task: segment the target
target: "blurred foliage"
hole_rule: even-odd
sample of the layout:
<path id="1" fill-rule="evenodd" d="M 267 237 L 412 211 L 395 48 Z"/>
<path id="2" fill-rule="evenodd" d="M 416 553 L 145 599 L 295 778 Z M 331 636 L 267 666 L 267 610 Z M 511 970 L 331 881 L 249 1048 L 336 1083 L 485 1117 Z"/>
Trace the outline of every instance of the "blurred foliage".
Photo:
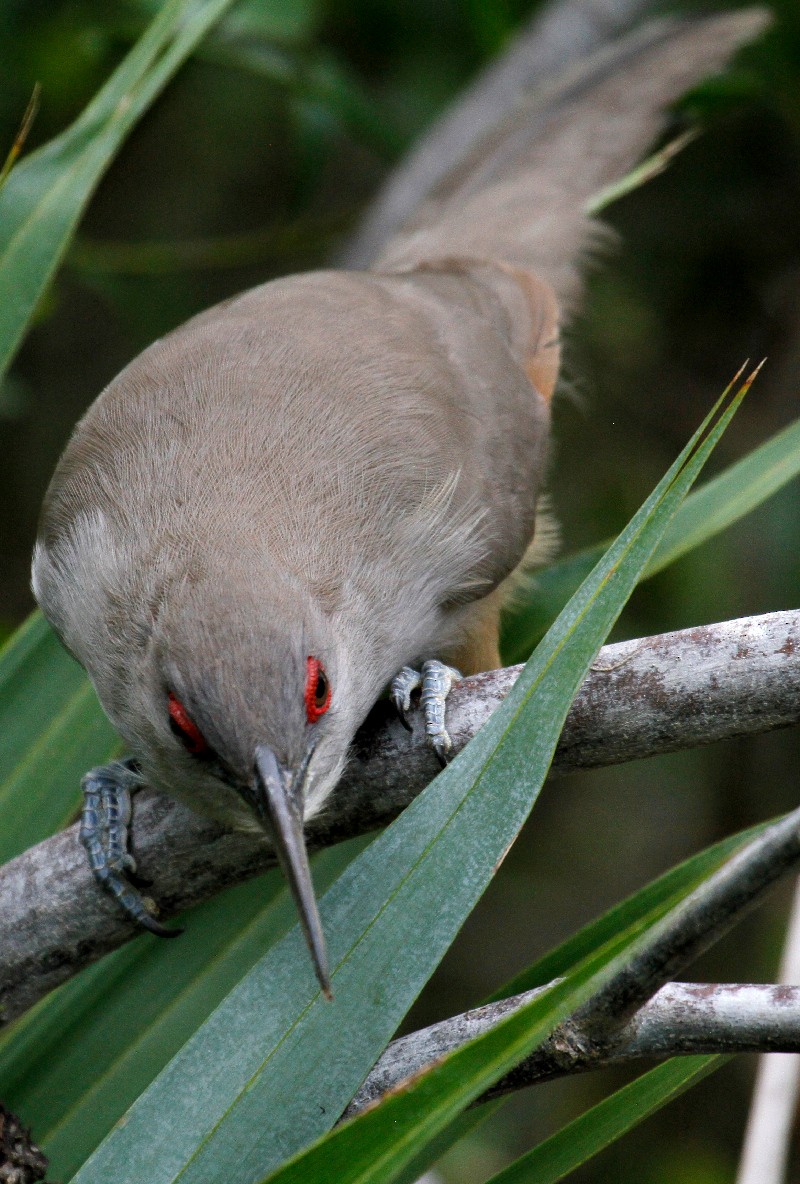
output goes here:
<path id="1" fill-rule="evenodd" d="M 96 194 L 66 263 L 39 308 L 37 322 L 0 392 L 3 563 L 0 568 L 0 629 L 19 622 L 32 605 L 26 573 L 39 504 L 55 461 L 75 420 L 99 390 L 138 349 L 194 312 L 254 282 L 325 262 L 400 153 L 535 6 L 520 0 L 354 0 L 247 0 L 232 11 L 131 137 Z M 606 215 L 623 243 L 592 267 L 585 308 L 571 331 L 563 398 L 558 402 L 552 492 L 566 552 L 594 545 L 622 527 L 683 445 L 724 383 L 745 357 L 770 359 L 749 399 L 720 446 L 716 466 L 731 463 L 797 417 L 800 408 L 800 11 L 795 0 L 775 0 L 776 27 L 725 80 L 703 86 L 681 105 L 683 114 L 701 114 L 710 127 L 646 187 L 623 198 Z M 544 793 L 535 823 L 522 836 L 407 1022 L 413 1027 L 468 1006 L 592 916 L 679 859 L 718 837 L 796 804 L 797 732 L 787 732 L 559 780 Z M 36 81 L 42 85 L 40 109 L 27 141 L 32 148 L 64 129 L 104 81 L 158 6 L 155 0 L 0 0 L 0 160 L 12 145 Z M 631 636 L 800 604 L 800 514 L 796 482 L 735 527 L 642 585 L 618 626 L 618 636 Z M 715 1184 L 731 1178 L 743 1127 L 751 1068 L 742 1058 L 573 1175 L 579 1184 L 621 1181 Z M 551 1084 L 509 1102 L 448 1155 L 442 1169 L 451 1184 L 475 1184 L 626 1079 L 621 1072 Z M 785 895 L 744 924 L 697 967 L 697 978 L 748 980 L 774 976 Z"/>

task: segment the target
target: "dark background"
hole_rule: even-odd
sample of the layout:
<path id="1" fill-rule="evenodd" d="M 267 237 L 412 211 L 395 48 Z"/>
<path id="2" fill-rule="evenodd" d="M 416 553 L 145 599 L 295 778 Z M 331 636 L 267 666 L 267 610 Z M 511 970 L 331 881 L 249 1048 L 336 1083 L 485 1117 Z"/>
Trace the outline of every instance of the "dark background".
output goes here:
<path id="1" fill-rule="evenodd" d="M 32 609 L 28 567 L 38 508 L 50 474 L 75 420 L 107 381 L 141 348 L 200 308 L 266 278 L 319 265 L 332 255 L 394 161 L 536 6 L 523 0 L 275 0 L 257 7 L 263 40 L 245 61 L 223 36 L 208 41 L 133 134 L 95 196 L 76 241 L 0 394 L 0 629 L 4 635 Z M 774 3 L 777 25 L 760 46 L 744 54 L 727 82 L 703 89 L 683 110 L 702 115 L 709 128 L 659 178 L 617 204 L 608 216 L 622 241 L 592 272 L 584 311 L 570 333 L 563 395 L 556 405 L 556 445 L 551 486 L 566 552 L 605 538 L 626 523 L 742 362 L 767 356 L 769 361 L 712 462 L 717 469 L 750 450 L 800 413 L 800 13 L 794 0 Z M 789 731 L 553 781 L 487 894 L 408 1021 L 415 1027 L 471 1005 L 557 940 L 667 867 L 724 834 L 797 804 L 798 733 Z M 35 80 L 42 82 L 42 104 L 29 144 L 49 139 L 73 119 L 142 29 L 156 2 L 0 1 L 0 157 L 12 141 Z M 635 636 L 800 604 L 800 507 L 795 483 L 741 523 L 636 591 L 615 636 Z M 576 1174 L 574 1180 L 722 1184 L 734 1175 L 754 1062 L 741 1057 Z M 447 1182 L 475 1183 L 627 1078 L 607 1072 L 522 1093 L 450 1155 L 441 1170 Z M 698 980 L 769 980 L 775 973 L 790 888 L 786 887 L 693 970 Z"/>

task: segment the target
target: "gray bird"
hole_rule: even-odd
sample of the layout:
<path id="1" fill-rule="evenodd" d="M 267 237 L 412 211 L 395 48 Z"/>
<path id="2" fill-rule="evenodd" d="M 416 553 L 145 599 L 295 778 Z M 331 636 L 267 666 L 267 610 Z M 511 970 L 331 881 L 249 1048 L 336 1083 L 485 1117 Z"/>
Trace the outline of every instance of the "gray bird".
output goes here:
<path id="1" fill-rule="evenodd" d="M 664 105 L 725 60 L 764 25 L 763 14 L 752 11 L 699 22 L 663 22 L 625 39 L 515 109 L 457 174 L 444 181 L 368 272 L 320 271 L 270 282 L 212 308 L 150 346 L 107 387 L 80 421 L 55 472 L 44 505 L 32 569 L 35 596 L 67 648 L 82 663 L 133 758 L 91 771 L 84 779 L 83 840 L 95 876 L 142 925 L 166 935 L 127 876 L 136 869 L 126 846 L 131 791 L 144 782 L 233 827 L 269 833 L 294 895 L 320 983 L 329 992 L 330 978 L 303 838 L 303 822 L 322 810 L 344 768 L 355 731 L 388 684 L 402 714 L 420 684 L 428 738 L 443 760 L 448 752 L 443 703 L 453 678 L 498 665 L 498 619 L 504 597 L 536 536 L 537 506 L 547 457 L 550 399 L 558 372 L 558 309 L 575 301 L 577 260 L 593 238 L 585 201 L 636 162 L 658 129 Z"/>

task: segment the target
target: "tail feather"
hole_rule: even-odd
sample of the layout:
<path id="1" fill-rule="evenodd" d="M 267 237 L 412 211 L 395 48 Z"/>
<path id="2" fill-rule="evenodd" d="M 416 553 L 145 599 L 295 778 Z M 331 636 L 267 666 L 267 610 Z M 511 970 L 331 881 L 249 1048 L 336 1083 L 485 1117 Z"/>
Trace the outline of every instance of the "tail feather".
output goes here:
<path id="1" fill-rule="evenodd" d="M 506 120 L 486 135 L 466 160 L 443 180 L 409 222 L 391 239 L 376 265 L 382 270 L 405 270 L 440 259 L 458 257 L 496 260 L 535 271 L 552 285 L 562 302 L 571 303 L 577 291 L 578 265 L 582 251 L 591 243 L 593 228 L 585 212 L 586 203 L 596 193 L 626 173 L 646 151 L 663 123 L 665 108 L 692 85 L 722 68 L 738 47 L 755 37 L 770 21 L 763 9 L 752 9 L 700 20 L 667 19 L 651 23 L 592 55 L 546 89 L 528 96 Z"/>

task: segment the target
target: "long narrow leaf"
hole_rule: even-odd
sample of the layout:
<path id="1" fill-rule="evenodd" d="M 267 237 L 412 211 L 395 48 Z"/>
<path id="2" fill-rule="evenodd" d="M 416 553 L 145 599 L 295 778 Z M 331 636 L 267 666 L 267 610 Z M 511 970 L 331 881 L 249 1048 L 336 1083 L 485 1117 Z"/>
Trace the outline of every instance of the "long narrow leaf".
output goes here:
<path id="1" fill-rule="evenodd" d="M 272 891 L 281 883 L 273 877 L 243 885 L 190 912 L 186 919 L 187 933 L 180 943 L 162 943 L 146 936 L 120 950 L 64 986 L 0 1038 L 0 1079 L 6 1104 L 25 1116 L 50 1160 L 55 1178 L 69 1178 L 154 1076 L 272 942 L 270 934 L 286 932 L 292 922 L 291 907 L 281 903 L 281 928 L 265 928 Z M 634 934 L 677 902 L 762 828 L 757 827 L 715 844 L 655 880 L 536 963 L 495 994 L 498 999 L 519 993 L 564 974 L 618 933 Z M 317 858 L 314 874 L 318 882 L 330 881 L 333 869 L 341 865 L 342 849 L 338 848 Z M 415 1180 L 444 1151 L 444 1143 L 417 1165 Z M 446 1145 L 462 1135 L 460 1119 Z M 475 1123 L 483 1117 L 487 1108 L 470 1112 Z"/>
<path id="2" fill-rule="evenodd" d="M 103 763 L 119 752 L 119 741 L 82 669 L 64 650 L 40 613 L 33 614 L 0 652 L 0 861 L 5 862 L 64 826 L 79 806 L 79 779 L 91 765 Z"/>
<path id="3" fill-rule="evenodd" d="M 611 1095 L 492 1178 L 487 1184 L 554 1184 L 581 1165 L 692 1086 L 725 1064 L 730 1058 L 717 1055 L 707 1056 L 693 1056 L 667 1061 Z"/>
<path id="4" fill-rule="evenodd" d="M 574 970 L 568 981 L 559 983 L 479 1037 L 456 1050 L 432 1068 L 386 1096 L 381 1103 L 330 1134 L 263 1180 L 262 1184 L 325 1184 L 334 1179 L 339 1184 L 393 1184 L 420 1147 L 430 1141 L 473 1101 L 542 1042 L 562 1020 L 601 987 L 622 960 L 605 954 Z"/>
<path id="5" fill-rule="evenodd" d="M 295 922 L 294 906 L 278 871 L 239 886 L 189 912 L 185 918 L 186 931 L 179 942 L 166 942 L 144 935 L 63 986 L 0 1039 L 0 1078 L 3 1102 L 24 1116 L 50 1160 L 50 1172 L 55 1179 L 69 1179 L 129 1106 L 237 982 Z M 362 838 L 327 851 L 314 858 L 315 877 L 321 886 L 328 886 L 366 843 Z"/>
<path id="6" fill-rule="evenodd" d="M 490 996 L 488 1001 L 506 998 L 546 984 L 555 978 L 569 974 L 578 963 L 614 940 L 630 941 L 678 903 L 735 852 L 770 823 L 766 822 L 715 844 L 684 861 L 624 900 L 539 959 Z M 487 1117 L 507 1099 L 501 1099 L 467 1111 L 452 1122 L 430 1143 L 419 1152 L 398 1178 L 398 1184 L 412 1184 L 436 1163 L 442 1155 L 479 1122 Z"/>
<path id="7" fill-rule="evenodd" d="M 756 508 L 800 474 L 800 423 L 798 419 L 690 495 L 677 513 L 643 578 L 654 575 L 689 551 L 712 538 Z M 597 562 L 608 544 L 604 543 L 565 558 L 534 574 L 526 589 L 521 589 L 504 618 L 503 654 L 508 663 L 524 660 L 566 602 Z"/>
<path id="8" fill-rule="evenodd" d="M 503 1105 L 507 1099 L 503 1098 L 464 1110 L 440 1131 L 438 1135 L 429 1140 L 419 1153 L 411 1157 L 403 1169 L 398 1172 L 395 1184 L 417 1184 L 434 1165 L 438 1163 L 445 1154 L 463 1138 L 471 1134 L 478 1125 L 487 1120 Z"/>
<path id="9" fill-rule="evenodd" d="M 752 839 L 771 823 L 765 822 L 722 840 L 684 861 L 615 906 L 544 955 L 490 996 L 491 1000 L 503 999 L 546 984 L 557 977 L 565 974 L 592 951 L 624 934 L 643 930 L 664 914 L 724 863 L 733 853 Z"/>
<path id="10" fill-rule="evenodd" d="M 0 377 L 4 373 L 22 338 L 36 306 L 63 255 L 78 222 L 96 186 L 129 132 L 211 27 L 231 5 L 234 0 L 168 0 L 144 34 L 75 123 L 67 131 L 16 165 L 0 192 Z"/>
<path id="11" fill-rule="evenodd" d="M 37 82 L 34 86 L 30 100 L 24 112 L 19 128 L 0 170 L 0 189 L 2 189 L 23 149 L 39 109 L 41 94 L 41 85 Z"/>
<path id="12" fill-rule="evenodd" d="M 599 989 L 609 976 L 626 964 L 634 948 L 643 944 L 641 940 L 629 939 L 613 955 L 602 949 L 573 970 L 567 978 L 484 1034 L 454 1051 L 439 1063 L 388 1094 L 374 1107 L 320 1141 L 264 1180 L 263 1184 L 325 1184 L 331 1178 L 339 1184 L 394 1184 L 423 1146 L 452 1124 L 456 1116 L 546 1039 L 557 1023 Z M 527 1162 L 536 1156 L 538 1148 L 522 1159 L 524 1173 L 519 1179 L 542 1184 L 562 1177 L 546 1171 L 570 1171 L 636 1123 L 640 1103 L 643 1118 L 725 1058 L 698 1057 L 683 1071 L 679 1064 L 637 1083 L 633 1099 L 625 1090 L 592 1111 L 545 1144 L 540 1160 L 544 1173 L 527 1172 Z"/>
<path id="13" fill-rule="evenodd" d="M 335 1001 L 326 1004 L 315 985 L 298 927 L 285 938 L 248 975 L 138 1101 L 76 1177 L 82 1183 L 112 1179 L 118 1184 L 146 1179 L 153 1184 L 181 1179 L 186 1184 L 228 1179 L 234 1162 L 240 1184 L 256 1180 L 331 1126 L 444 953 L 527 816 L 543 783 L 570 701 L 676 510 L 743 396 L 744 387 L 714 423 L 716 408 L 575 597 L 539 648 L 501 708 L 447 770 L 348 869 L 321 901 L 321 913 L 329 937 Z"/>

